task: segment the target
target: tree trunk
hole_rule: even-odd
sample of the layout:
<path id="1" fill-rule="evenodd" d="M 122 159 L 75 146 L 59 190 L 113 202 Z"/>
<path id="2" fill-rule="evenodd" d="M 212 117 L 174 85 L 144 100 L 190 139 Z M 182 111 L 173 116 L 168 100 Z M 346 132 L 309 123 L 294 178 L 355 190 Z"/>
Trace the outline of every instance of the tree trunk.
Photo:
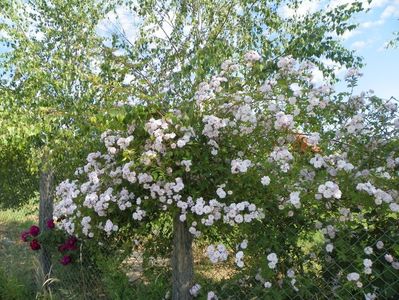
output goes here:
<path id="1" fill-rule="evenodd" d="M 49 230 L 47 227 L 47 220 L 52 219 L 53 215 L 53 197 L 52 192 L 54 176 L 53 172 L 50 170 L 43 171 L 42 169 L 40 176 L 40 193 L 39 216 L 39 226 L 42 232 Z M 47 279 L 51 269 L 51 255 L 49 250 L 46 245 L 41 245 L 40 259 L 40 263 L 43 273 Z"/>
<path id="2" fill-rule="evenodd" d="M 186 222 L 181 222 L 179 219 L 179 214 L 176 214 L 173 227 L 174 231 L 173 251 L 172 258 L 172 278 L 173 282 L 172 297 L 173 300 L 186 300 L 193 299 L 189 292 L 193 282 L 193 266 L 192 243 L 193 238 L 191 234 L 188 230 L 188 226 Z"/>

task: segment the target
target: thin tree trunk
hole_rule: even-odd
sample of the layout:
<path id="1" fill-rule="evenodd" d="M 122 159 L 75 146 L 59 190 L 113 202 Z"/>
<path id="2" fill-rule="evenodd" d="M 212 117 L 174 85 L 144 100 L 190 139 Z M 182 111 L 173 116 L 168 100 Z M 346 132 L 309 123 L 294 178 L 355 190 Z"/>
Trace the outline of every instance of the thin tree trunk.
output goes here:
<path id="1" fill-rule="evenodd" d="M 173 225 L 174 233 L 173 249 L 172 260 L 172 278 L 173 282 L 172 297 L 173 300 L 186 300 L 193 299 L 189 291 L 192 286 L 193 280 L 193 266 L 192 243 L 193 238 L 191 234 L 188 230 L 188 226 L 186 222 L 181 222 L 179 219 L 179 215 L 177 214 L 174 219 L 174 227 Z"/>
<path id="2" fill-rule="evenodd" d="M 41 171 L 40 178 L 40 193 L 39 216 L 39 226 L 43 232 L 49 230 L 47 227 L 47 220 L 51 219 L 53 215 L 53 199 L 52 192 L 54 176 L 53 172 L 51 170 Z M 51 269 L 51 255 L 49 250 L 45 245 L 41 245 L 40 260 L 40 264 L 43 272 L 47 279 Z"/>

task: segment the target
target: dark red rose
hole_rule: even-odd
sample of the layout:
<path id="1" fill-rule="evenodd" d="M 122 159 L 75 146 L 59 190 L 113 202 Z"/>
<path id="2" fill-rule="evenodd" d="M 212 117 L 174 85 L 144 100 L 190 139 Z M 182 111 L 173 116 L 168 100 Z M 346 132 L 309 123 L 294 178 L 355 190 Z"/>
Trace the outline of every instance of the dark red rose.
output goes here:
<path id="1" fill-rule="evenodd" d="M 27 242 L 27 239 L 30 235 L 31 234 L 27 231 L 25 231 L 21 233 L 21 240 L 25 242 Z"/>
<path id="2" fill-rule="evenodd" d="M 72 261 L 72 260 L 71 256 L 67 255 L 65 255 L 61 258 L 60 263 L 63 265 L 67 265 L 71 263 Z"/>
<path id="3" fill-rule="evenodd" d="M 68 250 L 68 246 L 66 244 L 62 244 L 58 246 L 58 250 L 59 252 L 63 252 L 67 250 Z"/>
<path id="4" fill-rule="evenodd" d="M 78 241 L 76 237 L 72 236 L 70 236 L 67 240 L 65 244 L 67 245 L 69 250 L 73 250 L 77 249 L 76 245 L 77 241 Z"/>
<path id="5" fill-rule="evenodd" d="M 59 245 L 58 250 L 61 252 L 76 250 L 77 248 L 76 244 L 78 240 L 76 237 L 72 236 L 70 236 L 65 242 L 64 244 Z"/>
<path id="6" fill-rule="evenodd" d="M 48 219 L 46 223 L 47 227 L 47 228 L 52 229 L 55 227 L 55 224 L 53 219 L 49 219 L 49 221 Z"/>
<path id="7" fill-rule="evenodd" d="M 67 246 L 67 250 L 72 250 L 70 251 L 75 250 L 77 249 L 77 246 L 75 245 L 65 245 Z"/>
<path id="8" fill-rule="evenodd" d="M 34 239 L 30 242 L 30 246 L 32 250 L 36 250 L 35 251 L 40 249 L 41 247 L 39 242 L 35 239 Z"/>
<path id="9" fill-rule="evenodd" d="M 40 233 L 40 228 L 38 226 L 34 225 L 32 225 L 29 230 L 30 235 L 32 235 L 34 237 L 38 236 Z"/>

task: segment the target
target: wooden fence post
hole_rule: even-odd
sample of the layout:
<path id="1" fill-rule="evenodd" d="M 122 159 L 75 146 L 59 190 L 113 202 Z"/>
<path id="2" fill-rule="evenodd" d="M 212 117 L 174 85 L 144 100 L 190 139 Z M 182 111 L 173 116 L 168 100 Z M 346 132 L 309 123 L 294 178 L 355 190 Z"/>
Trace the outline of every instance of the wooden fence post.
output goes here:
<path id="1" fill-rule="evenodd" d="M 179 214 L 176 214 L 173 225 L 174 235 L 172 261 L 172 281 L 173 279 L 172 296 L 172 300 L 186 300 L 193 299 L 189 292 L 193 282 L 193 266 L 192 243 L 193 238 L 191 233 L 188 230 L 187 222 L 181 222 L 179 219 Z"/>
<path id="2" fill-rule="evenodd" d="M 39 226 L 43 232 L 48 230 L 46 222 L 53 217 L 53 188 L 54 174 L 52 170 L 42 170 L 40 176 L 40 193 L 39 216 Z M 51 269 L 51 255 L 49 250 L 46 245 L 42 245 L 40 256 L 40 264 L 43 272 L 47 279 Z"/>

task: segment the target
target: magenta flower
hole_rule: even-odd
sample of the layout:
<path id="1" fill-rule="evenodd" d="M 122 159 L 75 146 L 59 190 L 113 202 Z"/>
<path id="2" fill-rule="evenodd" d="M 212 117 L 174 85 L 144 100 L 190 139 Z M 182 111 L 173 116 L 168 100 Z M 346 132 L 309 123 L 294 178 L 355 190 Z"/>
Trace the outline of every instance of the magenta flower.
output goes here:
<path id="1" fill-rule="evenodd" d="M 67 239 L 66 244 L 70 246 L 75 246 L 76 242 L 78 241 L 76 237 L 72 236 L 71 236 Z"/>
<path id="2" fill-rule="evenodd" d="M 52 229 L 55 227 L 55 224 L 53 219 L 49 219 L 49 221 L 48 219 L 46 223 L 47 227 L 47 228 Z"/>
<path id="3" fill-rule="evenodd" d="M 67 255 L 65 255 L 61 258 L 60 263 L 63 265 L 67 265 L 71 263 L 72 261 L 72 260 L 71 256 Z"/>
<path id="4" fill-rule="evenodd" d="M 68 250 L 76 250 L 77 248 L 76 244 L 78 240 L 77 239 L 76 237 L 72 236 L 70 236 L 65 243 L 67 251 Z"/>
<path id="5" fill-rule="evenodd" d="M 28 231 L 25 231 L 21 233 L 21 240 L 25 242 L 27 242 L 27 240 L 30 234 Z"/>
<path id="6" fill-rule="evenodd" d="M 61 252 L 76 250 L 77 248 L 76 244 L 78 240 L 76 237 L 72 236 L 70 236 L 65 242 L 65 243 L 58 246 L 58 251 Z"/>
<path id="7" fill-rule="evenodd" d="M 58 250 L 59 252 L 63 252 L 67 250 L 68 250 L 68 246 L 66 244 L 62 244 L 58 246 Z"/>
<path id="8" fill-rule="evenodd" d="M 75 250 L 77 249 L 77 246 L 75 245 L 68 245 L 67 243 L 66 248 L 67 246 L 67 250 L 72 250 L 70 251 Z"/>
<path id="9" fill-rule="evenodd" d="M 32 225 L 29 230 L 30 235 L 32 235 L 34 237 L 38 236 L 40 233 L 40 228 L 38 226 L 34 225 Z"/>
<path id="10" fill-rule="evenodd" d="M 35 239 L 33 239 L 30 243 L 30 245 L 31 249 L 35 251 L 40 249 L 41 247 L 39 242 Z"/>

